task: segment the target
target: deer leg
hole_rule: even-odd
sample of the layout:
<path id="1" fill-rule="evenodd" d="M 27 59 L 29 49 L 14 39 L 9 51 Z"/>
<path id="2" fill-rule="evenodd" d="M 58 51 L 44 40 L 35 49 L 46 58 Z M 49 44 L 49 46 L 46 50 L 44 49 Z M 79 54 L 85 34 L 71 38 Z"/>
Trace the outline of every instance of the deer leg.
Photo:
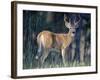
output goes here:
<path id="1" fill-rule="evenodd" d="M 49 53 L 48 50 L 44 50 L 42 55 L 40 59 L 40 62 L 41 66 L 42 66 L 45 60 L 48 56 Z"/>
<path id="2" fill-rule="evenodd" d="M 62 56 L 64 67 L 66 62 L 65 53 L 65 49 L 62 49 L 62 54 L 61 54 Z"/>

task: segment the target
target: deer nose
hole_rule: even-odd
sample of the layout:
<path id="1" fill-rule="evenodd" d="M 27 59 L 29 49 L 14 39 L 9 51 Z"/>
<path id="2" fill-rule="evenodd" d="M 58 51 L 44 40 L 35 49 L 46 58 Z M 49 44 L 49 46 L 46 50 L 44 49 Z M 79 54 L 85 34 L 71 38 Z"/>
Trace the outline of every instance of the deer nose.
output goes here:
<path id="1" fill-rule="evenodd" d="M 71 32 L 74 34 L 75 34 L 75 32 Z"/>

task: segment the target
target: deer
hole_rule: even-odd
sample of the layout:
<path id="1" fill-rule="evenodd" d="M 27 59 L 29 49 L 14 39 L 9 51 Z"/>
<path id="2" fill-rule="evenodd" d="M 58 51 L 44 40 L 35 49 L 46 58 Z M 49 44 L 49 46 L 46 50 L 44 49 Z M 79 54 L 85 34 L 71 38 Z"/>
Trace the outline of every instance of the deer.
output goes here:
<path id="1" fill-rule="evenodd" d="M 40 32 L 37 36 L 37 40 L 38 48 L 37 54 L 35 58 L 35 59 L 39 60 L 41 65 L 43 65 L 44 62 L 48 56 L 50 51 L 52 48 L 60 51 L 62 58 L 63 63 L 65 66 L 66 62 L 66 56 L 65 58 L 66 53 L 66 49 L 72 42 L 74 38 L 76 30 L 78 27 L 78 25 L 81 19 L 79 14 L 79 19 L 77 20 L 75 16 L 75 18 L 72 25 L 70 17 L 69 20 L 66 14 L 64 14 L 64 21 L 65 27 L 66 27 L 70 30 L 66 33 L 55 33 L 48 30 L 44 30 Z"/>

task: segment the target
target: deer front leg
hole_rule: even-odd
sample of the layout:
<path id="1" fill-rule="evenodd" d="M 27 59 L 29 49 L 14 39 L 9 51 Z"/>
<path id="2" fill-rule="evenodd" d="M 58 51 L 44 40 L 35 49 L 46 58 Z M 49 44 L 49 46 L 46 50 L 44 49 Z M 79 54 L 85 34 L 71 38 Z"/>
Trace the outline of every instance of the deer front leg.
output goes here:
<path id="1" fill-rule="evenodd" d="M 63 50 L 61 52 L 63 53 L 61 53 L 63 61 L 64 67 L 66 63 L 65 53 L 65 49 L 61 49 Z"/>

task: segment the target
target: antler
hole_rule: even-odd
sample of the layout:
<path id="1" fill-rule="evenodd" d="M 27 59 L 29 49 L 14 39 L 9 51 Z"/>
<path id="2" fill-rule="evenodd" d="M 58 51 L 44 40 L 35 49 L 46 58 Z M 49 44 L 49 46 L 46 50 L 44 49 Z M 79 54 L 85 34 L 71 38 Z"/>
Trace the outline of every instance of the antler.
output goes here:
<path id="1" fill-rule="evenodd" d="M 79 23 L 81 19 L 80 15 L 79 14 L 79 19 L 80 20 L 76 21 L 76 17 L 75 16 L 74 24 L 75 26 Z"/>

